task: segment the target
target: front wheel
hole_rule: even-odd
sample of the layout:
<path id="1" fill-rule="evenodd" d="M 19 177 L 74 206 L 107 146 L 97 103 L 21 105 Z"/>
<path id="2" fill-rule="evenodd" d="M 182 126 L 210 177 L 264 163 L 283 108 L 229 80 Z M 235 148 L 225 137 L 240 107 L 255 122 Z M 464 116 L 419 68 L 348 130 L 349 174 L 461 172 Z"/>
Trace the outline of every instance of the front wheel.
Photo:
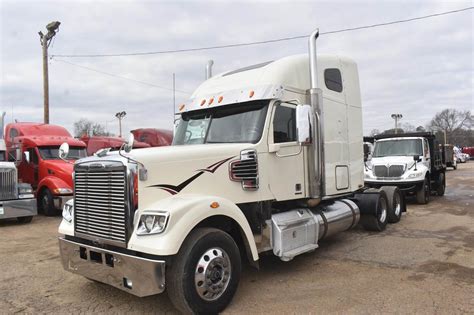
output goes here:
<path id="1" fill-rule="evenodd" d="M 430 183 L 428 177 L 425 177 L 425 179 L 421 187 L 417 190 L 416 195 L 417 203 L 422 204 L 427 204 L 429 203 L 430 189 Z"/>
<path id="2" fill-rule="evenodd" d="M 54 201 L 53 196 L 49 189 L 45 188 L 41 193 L 38 200 L 39 202 L 39 206 L 40 208 L 46 216 L 53 216 L 57 214 L 57 211 L 54 206 Z"/>
<path id="3" fill-rule="evenodd" d="M 241 268 L 241 260 L 238 247 L 232 237 L 224 231 L 212 228 L 202 228 L 192 231 L 185 241 L 166 275 L 167 291 L 173 305 L 183 313 L 204 314 L 216 314 L 224 310 L 231 301 L 237 289 L 240 278 Z"/>

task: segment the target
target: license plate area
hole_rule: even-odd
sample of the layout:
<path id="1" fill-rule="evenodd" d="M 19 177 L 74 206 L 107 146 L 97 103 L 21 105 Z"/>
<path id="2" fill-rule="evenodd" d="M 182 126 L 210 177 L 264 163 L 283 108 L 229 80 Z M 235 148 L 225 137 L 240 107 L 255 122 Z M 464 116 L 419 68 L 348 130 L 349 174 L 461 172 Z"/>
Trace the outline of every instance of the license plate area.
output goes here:
<path id="1" fill-rule="evenodd" d="M 114 263 L 116 260 L 113 254 L 94 251 L 81 246 L 79 249 L 79 257 L 84 260 L 99 264 L 105 264 L 105 265 L 113 268 L 114 267 Z"/>

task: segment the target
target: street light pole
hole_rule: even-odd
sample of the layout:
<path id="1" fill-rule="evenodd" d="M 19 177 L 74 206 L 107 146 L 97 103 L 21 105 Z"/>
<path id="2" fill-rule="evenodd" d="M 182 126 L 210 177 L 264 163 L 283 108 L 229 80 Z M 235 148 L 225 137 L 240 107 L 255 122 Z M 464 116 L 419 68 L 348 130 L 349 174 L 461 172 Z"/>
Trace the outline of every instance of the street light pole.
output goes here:
<path id="1" fill-rule="evenodd" d="M 395 134 L 399 133 L 398 132 L 398 121 L 404 116 L 401 114 L 391 114 L 391 119 L 392 117 L 395 121 Z"/>
<path id="2" fill-rule="evenodd" d="M 44 104 L 44 123 L 49 125 L 49 86 L 48 63 L 48 48 L 50 43 L 52 39 L 56 34 L 59 27 L 60 23 L 59 21 L 53 21 L 46 26 L 48 31 L 45 35 L 41 31 L 39 32 L 41 47 L 42 45 L 43 65 L 43 82 Z"/>
<path id="3" fill-rule="evenodd" d="M 116 119 L 117 118 L 119 122 L 119 137 L 122 137 L 122 127 L 121 123 L 122 119 L 126 116 L 126 112 L 124 111 L 120 112 L 117 112 L 115 115 Z"/>

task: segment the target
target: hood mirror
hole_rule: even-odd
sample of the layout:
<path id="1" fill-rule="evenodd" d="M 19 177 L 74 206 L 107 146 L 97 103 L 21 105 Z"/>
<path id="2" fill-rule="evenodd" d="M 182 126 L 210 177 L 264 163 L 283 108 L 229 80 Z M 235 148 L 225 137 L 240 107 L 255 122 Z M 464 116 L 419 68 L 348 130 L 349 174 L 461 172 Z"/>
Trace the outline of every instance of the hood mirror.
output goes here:
<path id="1" fill-rule="evenodd" d="M 64 143 L 60 146 L 58 154 L 60 159 L 64 160 L 68 157 L 69 151 L 69 145 L 68 143 Z"/>
<path id="2" fill-rule="evenodd" d="M 126 153 L 130 153 L 133 147 L 134 141 L 134 136 L 131 132 L 128 137 L 128 138 L 124 144 L 124 150 Z"/>

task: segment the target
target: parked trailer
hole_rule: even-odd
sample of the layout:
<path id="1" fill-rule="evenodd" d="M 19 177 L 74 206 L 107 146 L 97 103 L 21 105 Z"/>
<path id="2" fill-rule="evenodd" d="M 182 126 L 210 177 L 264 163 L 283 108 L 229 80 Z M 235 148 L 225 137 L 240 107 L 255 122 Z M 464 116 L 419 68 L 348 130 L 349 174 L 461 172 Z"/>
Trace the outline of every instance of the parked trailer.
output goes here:
<path id="1" fill-rule="evenodd" d="M 49 124 L 21 122 L 8 124 L 5 131 L 5 139 L 9 161 L 16 161 L 18 165 L 18 177 L 21 182 L 30 184 L 33 188 L 38 202 L 38 207 L 45 215 L 55 215 L 62 207 L 73 195 L 72 185 L 73 161 L 87 156 L 85 144 L 83 142 L 73 138 L 64 127 Z M 58 158 L 58 154 L 59 146 L 65 142 L 71 146 L 69 161 L 64 161 Z"/>
<path id="2" fill-rule="evenodd" d="M 447 167 L 452 167 L 455 171 L 457 168 L 457 161 L 456 156 L 454 150 L 454 146 L 451 144 L 439 144 L 440 148 L 442 152 L 442 158 L 443 164 Z"/>
<path id="3" fill-rule="evenodd" d="M 143 142 L 148 144 L 153 147 L 168 146 L 172 144 L 173 138 L 173 132 L 169 130 L 162 129 L 148 128 L 143 128 L 137 129 L 131 131 L 137 141 Z"/>
<path id="4" fill-rule="evenodd" d="M 389 217 L 399 219 L 402 211 L 402 193 L 395 187 L 364 191 L 362 131 L 362 113 L 357 66 L 351 59 L 334 56 L 316 56 L 317 31 L 310 36 L 310 55 L 293 56 L 224 73 L 208 79 L 195 91 L 189 102 L 179 108 L 181 117 L 172 146 L 131 151 L 133 139 L 129 140 L 124 151 L 80 160 L 75 163 L 75 198 L 64 207 L 59 240 L 62 262 L 66 270 L 113 286 L 138 296 L 147 296 L 167 291 L 173 304 L 185 313 L 218 313 L 228 305 L 237 289 L 241 271 L 241 257 L 247 258 L 251 265 L 257 266 L 261 253 L 268 252 L 285 261 L 318 248 L 321 240 L 356 226 L 360 222 L 367 230 L 384 231 Z M 95 188 L 87 188 L 93 183 L 101 183 Z"/>

